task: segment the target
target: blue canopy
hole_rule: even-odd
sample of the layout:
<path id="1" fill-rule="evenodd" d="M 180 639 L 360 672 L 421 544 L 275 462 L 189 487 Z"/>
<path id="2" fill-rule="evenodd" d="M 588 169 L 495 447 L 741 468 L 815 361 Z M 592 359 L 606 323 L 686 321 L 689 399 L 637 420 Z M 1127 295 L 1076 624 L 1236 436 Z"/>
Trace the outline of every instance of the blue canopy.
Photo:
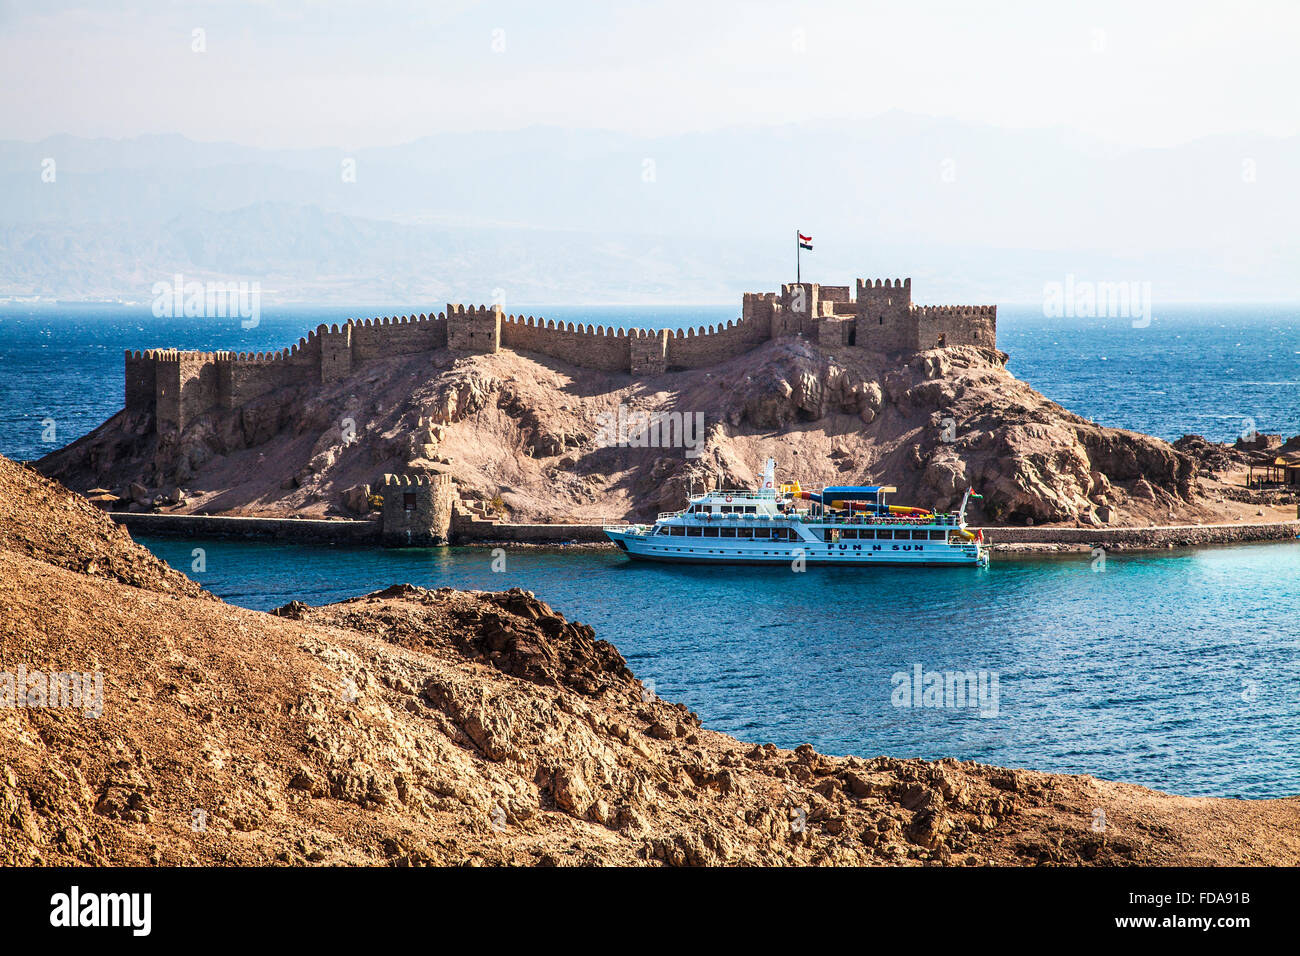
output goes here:
<path id="1" fill-rule="evenodd" d="M 823 500 L 873 500 L 882 492 L 890 493 L 896 490 L 891 486 L 844 486 L 824 488 L 821 493 Z"/>

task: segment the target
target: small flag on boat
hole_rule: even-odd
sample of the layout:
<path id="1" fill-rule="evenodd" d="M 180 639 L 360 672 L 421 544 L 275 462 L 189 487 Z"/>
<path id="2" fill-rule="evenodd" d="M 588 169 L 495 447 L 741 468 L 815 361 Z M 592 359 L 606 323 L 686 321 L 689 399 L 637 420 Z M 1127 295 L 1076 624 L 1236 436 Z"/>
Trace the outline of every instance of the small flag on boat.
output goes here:
<path id="1" fill-rule="evenodd" d="M 797 233 L 800 247 L 810 251 L 813 249 L 811 236 L 806 236 L 801 233 Z"/>

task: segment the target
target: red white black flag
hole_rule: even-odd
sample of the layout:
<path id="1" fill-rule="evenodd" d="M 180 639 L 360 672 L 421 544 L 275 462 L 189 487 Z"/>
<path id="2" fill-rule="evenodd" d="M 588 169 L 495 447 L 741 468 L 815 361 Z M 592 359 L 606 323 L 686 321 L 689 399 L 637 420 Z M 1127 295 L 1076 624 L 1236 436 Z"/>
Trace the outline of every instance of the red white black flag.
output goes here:
<path id="1" fill-rule="evenodd" d="M 806 236 L 801 233 L 797 233 L 800 248 L 811 251 L 813 249 L 811 236 Z"/>

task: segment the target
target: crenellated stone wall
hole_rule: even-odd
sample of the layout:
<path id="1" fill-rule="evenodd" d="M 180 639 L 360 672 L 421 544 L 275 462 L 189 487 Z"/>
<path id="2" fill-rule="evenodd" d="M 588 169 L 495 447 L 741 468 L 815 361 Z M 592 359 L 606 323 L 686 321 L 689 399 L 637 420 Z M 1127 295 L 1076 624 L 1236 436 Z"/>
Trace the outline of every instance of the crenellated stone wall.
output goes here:
<path id="1" fill-rule="evenodd" d="M 630 349 L 629 368 L 634 376 L 653 376 L 663 374 L 667 369 L 667 352 L 669 333 L 666 329 L 655 332 L 636 330 L 636 334 L 627 337 Z"/>
<path id="2" fill-rule="evenodd" d="M 442 349 L 492 354 L 502 348 L 548 356 L 578 367 L 650 377 L 678 370 L 708 368 L 742 355 L 768 340 L 789 335 L 804 335 L 826 348 L 858 347 L 889 353 L 963 345 L 996 347 L 996 306 L 913 306 L 910 279 L 857 279 L 855 287 L 801 283 L 784 285 L 779 293 L 745 293 L 740 318 L 723 324 L 676 330 L 619 329 L 504 314 L 499 306 L 448 305 L 446 313 L 349 321 L 341 325 L 321 325 L 288 349 L 270 353 L 188 352 L 167 349 L 125 353 L 125 407 L 130 414 L 151 418 L 159 435 L 176 433 L 212 409 L 233 410 L 277 388 L 330 384 L 348 379 L 360 364 L 399 355 L 417 354 Z"/>

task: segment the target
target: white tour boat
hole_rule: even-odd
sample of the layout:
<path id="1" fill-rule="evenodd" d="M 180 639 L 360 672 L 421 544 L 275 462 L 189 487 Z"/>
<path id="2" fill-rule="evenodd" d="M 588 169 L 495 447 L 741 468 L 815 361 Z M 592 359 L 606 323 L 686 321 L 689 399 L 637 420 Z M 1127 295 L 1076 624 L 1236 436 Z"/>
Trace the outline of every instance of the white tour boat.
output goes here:
<path id="1" fill-rule="evenodd" d="M 938 513 L 919 508 L 888 505 L 886 497 L 897 489 L 887 486 L 843 486 L 805 492 L 797 483 L 775 485 L 775 460 L 769 458 L 760 491 L 715 490 L 690 499 L 684 511 L 660 514 L 654 524 L 606 524 L 605 535 L 631 557 L 668 562 L 744 564 L 789 564 L 801 560 L 809 565 L 987 565 L 990 556 L 981 534 L 966 530 L 965 511 L 972 492 L 967 491 L 957 513 Z"/>

